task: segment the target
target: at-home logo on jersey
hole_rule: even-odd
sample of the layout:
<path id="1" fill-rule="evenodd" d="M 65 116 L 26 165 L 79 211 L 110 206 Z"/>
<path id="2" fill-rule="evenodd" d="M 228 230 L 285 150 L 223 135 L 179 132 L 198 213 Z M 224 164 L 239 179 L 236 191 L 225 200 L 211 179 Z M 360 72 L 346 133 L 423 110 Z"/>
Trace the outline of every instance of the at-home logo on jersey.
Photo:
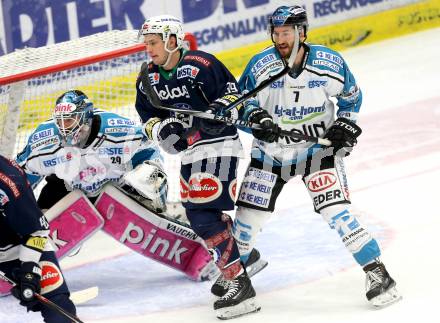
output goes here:
<path id="1" fill-rule="evenodd" d="M 177 69 L 177 79 L 180 79 L 188 77 L 194 79 L 195 79 L 198 74 L 200 70 L 200 69 L 194 66 L 188 65 L 183 65 Z"/>
<path id="2" fill-rule="evenodd" d="M 281 124 L 295 124 L 297 123 L 311 120 L 325 113 L 326 109 L 324 105 L 316 107 L 304 107 L 306 106 L 286 108 L 276 105 L 274 109 L 274 114 L 281 118 Z"/>
<path id="3" fill-rule="evenodd" d="M 330 172 L 319 172 L 311 177 L 308 181 L 307 184 L 308 189 L 312 192 L 320 192 L 329 188 L 333 186 L 337 181 L 335 174 L 334 174 Z"/>
<path id="4" fill-rule="evenodd" d="M 159 83 L 160 78 L 160 74 L 158 73 L 149 73 L 150 84 L 153 85 L 155 85 Z"/>

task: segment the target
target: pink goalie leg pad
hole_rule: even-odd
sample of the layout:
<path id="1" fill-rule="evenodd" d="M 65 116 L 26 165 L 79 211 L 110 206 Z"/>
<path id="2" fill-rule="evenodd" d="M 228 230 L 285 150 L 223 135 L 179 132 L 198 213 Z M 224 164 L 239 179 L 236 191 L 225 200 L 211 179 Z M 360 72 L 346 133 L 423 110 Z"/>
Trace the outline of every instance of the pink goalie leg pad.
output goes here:
<path id="1" fill-rule="evenodd" d="M 131 249 L 144 256 L 184 273 L 193 280 L 203 280 L 202 274 L 211 261 L 211 257 L 202 240 L 190 228 L 154 213 L 131 199 L 115 188 L 107 185 L 95 204 L 96 208 L 104 218 L 105 222 L 103 231 Z"/>
<path id="2" fill-rule="evenodd" d="M 45 215 L 49 222 L 50 226 L 50 236 L 56 251 L 57 258 L 60 259 L 82 244 L 104 225 L 104 220 L 86 196 L 79 191 L 73 191 L 66 196 L 46 212 Z"/>

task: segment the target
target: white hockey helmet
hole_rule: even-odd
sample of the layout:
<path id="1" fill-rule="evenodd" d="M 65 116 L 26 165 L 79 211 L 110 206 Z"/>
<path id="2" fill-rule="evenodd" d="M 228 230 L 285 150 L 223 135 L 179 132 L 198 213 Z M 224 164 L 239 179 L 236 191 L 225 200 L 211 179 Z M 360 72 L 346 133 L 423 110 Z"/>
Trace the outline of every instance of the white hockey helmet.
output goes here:
<path id="1" fill-rule="evenodd" d="M 181 22 L 178 18 L 170 15 L 160 15 L 152 17 L 146 19 L 142 26 L 141 30 L 139 31 L 139 35 L 157 34 L 161 35 L 162 39 L 165 44 L 165 48 L 168 52 L 172 52 L 168 48 L 168 41 L 171 35 L 175 35 L 177 40 L 177 49 L 183 48 L 185 34 L 184 34 Z"/>

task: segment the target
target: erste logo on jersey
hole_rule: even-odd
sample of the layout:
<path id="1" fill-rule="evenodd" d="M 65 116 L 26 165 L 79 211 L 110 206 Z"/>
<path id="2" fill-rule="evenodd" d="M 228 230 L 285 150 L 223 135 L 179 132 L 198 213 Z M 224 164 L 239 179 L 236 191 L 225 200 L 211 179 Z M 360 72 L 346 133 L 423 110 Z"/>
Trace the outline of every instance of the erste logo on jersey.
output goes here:
<path id="1" fill-rule="evenodd" d="M 65 156 L 63 155 L 52 158 L 47 160 L 43 160 L 43 165 L 46 167 L 50 167 L 58 165 L 56 164 L 61 164 L 66 163 L 72 160 L 73 156 L 71 152 L 67 152 Z"/>
<path id="2" fill-rule="evenodd" d="M 188 77 L 194 79 L 195 79 L 198 74 L 200 70 L 200 69 L 194 66 L 190 65 L 183 65 L 177 69 L 177 79 L 180 79 Z"/>
<path id="3" fill-rule="evenodd" d="M 41 283 L 41 294 L 46 294 L 58 288 L 63 284 L 64 280 L 60 270 L 54 263 L 47 261 L 40 261 L 40 266 L 42 270 Z"/>
<path id="4" fill-rule="evenodd" d="M 188 200 L 194 203 L 205 203 L 213 201 L 221 195 L 222 191 L 222 184 L 218 177 L 212 174 L 206 173 L 196 173 L 191 175 L 188 184 L 189 191 L 188 194 Z"/>
<path id="5" fill-rule="evenodd" d="M 319 80 L 312 80 L 308 82 L 308 87 L 310 88 L 325 87 L 327 85 L 327 81 Z"/>

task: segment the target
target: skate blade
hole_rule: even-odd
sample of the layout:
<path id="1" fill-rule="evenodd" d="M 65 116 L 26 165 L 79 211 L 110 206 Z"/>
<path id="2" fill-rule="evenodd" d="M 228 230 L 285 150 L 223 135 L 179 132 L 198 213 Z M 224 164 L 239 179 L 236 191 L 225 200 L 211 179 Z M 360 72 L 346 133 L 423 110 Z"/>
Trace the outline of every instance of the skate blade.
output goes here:
<path id="1" fill-rule="evenodd" d="M 268 265 L 268 261 L 261 259 L 259 259 L 259 260 L 252 264 L 246 267 L 246 271 L 249 277 L 249 278 L 260 272 L 262 270 Z"/>
<path id="2" fill-rule="evenodd" d="M 375 297 L 369 301 L 374 307 L 379 309 L 382 308 L 389 306 L 401 300 L 402 296 L 400 295 L 395 287 L 392 287 L 382 294 Z"/>
<path id="3" fill-rule="evenodd" d="M 236 318 L 247 314 L 258 312 L 261 308 L 262 307 L 258 306 L 255 300 L 255 297 L 246 300 L 234 306 L 227 307 L 218 309 L 216 311 L 216 315 L 218 319 L 225 320 Z"/>

